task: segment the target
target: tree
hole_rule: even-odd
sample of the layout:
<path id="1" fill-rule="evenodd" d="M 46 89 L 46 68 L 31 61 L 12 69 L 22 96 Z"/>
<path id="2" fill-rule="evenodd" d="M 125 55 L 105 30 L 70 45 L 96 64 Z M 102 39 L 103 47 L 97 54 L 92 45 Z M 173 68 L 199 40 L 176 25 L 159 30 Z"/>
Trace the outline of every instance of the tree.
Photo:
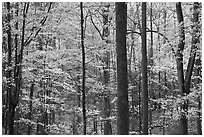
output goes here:
<path id="1" fill-rule="evenodd" d="M 181 117 L 187 118 L 188 134 L 202 134 L 202 86 L 202 79 L 201 25 L 201 3 L 193 2 L 181 3 L 182 9 L 177 7 L 180 11 L 176 12 L 176 3 L 145 3 L 140 2 L 124 3 L 118 3 L 96 2 L 92 3 L 29 2 L 4 2 L 2 8 L 2 121 L 2 134 L 39 134 L 60 135 L 87 134 L 91 135 L 100 134 L 164 134 L 168 135 L 181 134 L 182 128 Z M 180 84 L 178 80 L 177 64 L 183 66 L 182 74 L 183 80 Z M 176 17 L 181 10 L 183 15 L 183 22 L 179 23 Z M 181 30 L 184 31 L 185 41 L 179 41 Z M 184 85 L 185 95 L 179 89 L 179 84 Z M 147 68 L 146 83 L 144 79 L 146 68 Z M 146 15 L 146 27 L 143 19 Z M 125 19 L 119 13 L 128 17 Z M 184 42 L 183 48 L 179 42 Z M 146 11 L 142 11 L 145 5 Z M 145 91 L 149 93 L 144 95 Z M 148 120 L 144 117 L 148 116 Z"/>
<path id="2" fill-rule="evenodd" d="M 191 78 L 195 61 L 196 52 L 197 50 L 196 45 L 199 41 L 199 38 L 197 34 L 198 30 L 197 24 L 198 22 L 198 12 L 196 11 L 198 8 L 197 4 L 194 5 L 193 10 L 194 8 L 193 15 L 193 26 L 192 43 L 189 60 L 188 61 L 187 70 L 185 75 L 185 79 L 184 80 L 183 61 L 183 52 L 185 43 L 185 39 L 184 22 L 181 4 L 180 2 L 178 3 L 176 3 L 176 8 L 178 24 L 179 39 L 178 48 L 176 54 L 177 69 L 179 86 L 179 90 L 182 95 L 183 96 L 187 96 L 190 92 Z M 186 116 L 188 112 L 188 100 L 186 99 L 182 105 L 181 108 L 181 134 L 185 135 L 188 134 L 188 120 Z"/>
<path id="3" fill-rule="evenodd" d="M 36 84 L 32 83 L 30 89 L 30 97 L 29 95 L 30 99 L 29 106 L 29 111 L 30 111 L 28 115 L 28 119 L 31 121 L 32 120 L 32 116 L 33 102 L 32 104 L 33 99 L 34 85 Z M 32 132 L 32 126 L 30 125 L 28 125 L 28 129 L 27 133 L 29 136 Z"/>
<path id="4" fill-rule="evenodd" d="M 183 53 L 185 42 L 185 37 L 184 26 L 184 22 L 182 10 L 181 3 L 179 2 L 177 3 L 176 4 L 176 10 L 178 23 L 179 29 L 178 27 L 179 39 L 178 47 L 176 53 L 177 70 L 178 78 L 179 90 L 183 97 L 184 96 L 185 96 L 187 92 L 186 92 L 184 84 L 184 79 L 183 62 Z M 186 135 L 188 134 L 188 125 L 186 116 L 187 108 L 187 102 L 185 102 L 182 106 L 182 111 L 183 109 L 181 116 L 180 123 L 181 121 L 181 134 Z"/>
<path id="5" fill-rule="evenodd" d="M 126 40 L 127 20 L 127 5 L 124 3 L 126 2 L 116 2 L 116 44 L 117 64 L 117 99 L 118 97 L 117 103 L 117 107 L 118 111 L 117 116 L 118 114 L 117 123 L 117 134 L 122 135 L 129 134 L 129 117 L 128 98 L 128 88 L 127 69 L 127 59 L 126 44 Z"/>
<path id="6" fill-rule="evenodd" d="M 193 32 L 192 34 L 192 56 L 190 57 L 194 58 L 195 62 L 195 75 L 197 76 L 196 81 L 196 86 L 199 91 L 199 87 L 202 82 L 201 81 L 201 76 L 202 78 L 201 71 L 201 61 L 200 57 L 199 52 L 196 52 L 200 50 L 198 46 L 199 41 L 200 43 L 199 36 L 199 6 L 200 4 L 198 2 L 194 2 L 193 7 L 193 21 L 192 19 L 193 23 L 192 32 Z M 197 125 L 197 133 L 198 135 L 202 135 L 201 118 L 201 114 L 202 113 L 198 112 Z M 200 112 L 201 108 L 201 97 L 198 97 L 198 109 Z M 196 50 L 197 51 L 193 51 L 195 48 Z M 197 57 L 196 59 L 196 55 L 197 53 Z M 190 59 L 189 60 L 190 62 Z"/>
<path id="7" fill-rule="evenodd" d="M 6 32 L 7 32 L 7 43 L 8 55 L 7 59 L 8 58 L 7 64 L 8 68 L 7 73 L 7 77 L 6 77 L 8 82 L 7 85 L 7 104 L 9 112 L 6 113 L 6 117 L 9 122 L 8 121 L 9 126 L 8 130 L 10 135 L 14 134 L 14 113 L 15 107 L 13 106 L 13 102 L 12 102 L 13 100 L 12 95 L 13 97 L 12 90 L 12 85 L 11 81 L 12 77 L 12 71 L 11 66 L 12 66 L 11 62 L 12 56 L 11 58 L 12 50 L 12 43 L 11 28 L 10 24 L 11 18 L 10 7 L 11 9 L 10 4 L 10 2 L 8 2 L 6 3 L 7 11 L 7 20 L 8 28 Z M 6 125 L 7 127 L 7 124 Z"/>
<path id="8" fill-rule="evenodd" d="M 83 71 L 82 80 L 82 103 L 83 119 L 83 134 L 86 135 L 86 114 L 85 101 L 86 97 L 85 90 L 85 81 L 86 77 L 85 73 L 86 69 L 85 66 L 86 68 L 85 63 L 85 55 L 84 40 L 84 29 L 83 27 L 84 23 L 83 8 L 83 4 L 84 3 L 80 2 L 81 18 L 81 40 L 82 56 L 82 67 Z"/>
<path id="9" fill-rule="evenodd" d="M 143 109 L 143 133 L 144 135 L 148 135 L 148 85 L 147 68 L 147 57 L 146 44 L 147 46 L 146 41 L 147 41 L 146 34 L 146 2 L 142 2 L 142 28 L 141 32 L 142 44 L 142 84 L 143 100 L 143 107 L 142 105 Z"/>
<path id="10" fill-rule="evenodd" d="M 110 135 L 112 131 L 111 130 L 111 126 L 109 116 L 110 118 L 110 95 L 109 86 L 110 76 L 109 72 L 110 62 L 110 51 L 106 50 L 104 54 L 104 69 L 103 73 L 105 89 L 104 94 L 104 115 L 105 119 L 104 124 L 104 135 Z M 109 23 L 108 25 L 109 20 L 108 16 L 109 8 L 110 5 L 108 4 L 104 6 L 103 13 L 103 30 L 102 35 L 104 40 L 104 44 L 105 42 L 106 46 L 110 46 L 107 44 L 109 43 L 109 39 L 108 37 L 110 32 L 109 31 Z"/>
<path id="11" fill-rule="evenodd" d="M 154 99 L 155 99 L 154 94 L 153 96 L 154 92 L 153 87 L 153 81 L 152 83 L 153 79 L 153 73 L 152 69 L 154 64 L 153 63 L 153 43 L 154 45 L 153 36 L 153 31 L 152 33 L 153 29 L 153 18 L 152 7 L 152 3 L 150 3 L 150 32 L 151 30 L 150 35 L 150 43 L 149 58 L 149 66 L 150 64 L 149 76 L 151 79 L 150 85 L 150 89 L 149 93 L 151 98 Z M 152 108 L 150 108 L 149 113 L 149 119 L 150 131 L 149 131 L 151 135 L 152 125 Z"/>

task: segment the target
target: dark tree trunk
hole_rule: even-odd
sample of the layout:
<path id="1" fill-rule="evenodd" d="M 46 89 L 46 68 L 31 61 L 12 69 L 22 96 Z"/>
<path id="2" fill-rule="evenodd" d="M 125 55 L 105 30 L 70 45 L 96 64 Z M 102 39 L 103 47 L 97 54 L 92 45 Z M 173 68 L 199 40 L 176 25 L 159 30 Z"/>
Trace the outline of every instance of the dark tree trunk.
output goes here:
<path id="1" fill-rule="evenodd" d="M 12 126 L 10 115 L 12 110 L 11 106 L 12 108 L 12 87 L 11 83 L 12 73 L 11 65 L 12 66 L 11 62 L 12 56 L 11 58 L 12 52 L 12 43 L 11 28 L 10 24 L 11 20 L 10 10 L 11 6 L 10 8 L 10 2 L 8 2 L 6 3 L 7 13 L 7 18 L 8 28 L 6 34 L 7 32 L 7 51 L 8 53 L 7 60 L 8 58 L 7 63 L 7 70 L 6 75 L 7 81 L 8 81 L 6 85 L 7 85 L 6 100 L 6 111 L 5 115 L 6 119 L 5 124 L 5 134 L 7 134 L 7 129 L 9 133 L 10 134 L 14 134 L 9 130 L 13 129 L 13 124 Z"/>
<path id="2" fill-rule="evenodd" d="M 147 68 L 147 53 L 146 49 L 147 51 L 146 44 L 147 46 L 146 41 L 147 41 L 146 34 L 146 2 L 142 2 L 142 29 L 141 33 L 142 41 L 142 84 L 143 100 L 143 133 L 144 135 L 148 135 L 148 85 Z"/>
<path id="3" fill-rule="evenodd" d="M 12 53 L 12 39 L 11 28 L 10 24 L 11 20 L 10 10 L 11 10 L 10 2 L 8 2 L 6 3 L 7 7 L 7 12 L 8 10 L 7 16 L 8 28 L 7 33 L 8 39 L 7 37 L 8 41 L 8 68 L 7 77 L 8 81 L 7 86 L 8 84 L 7 88 L 7 92 L 8 108 L 8 113 L 7 117 L 8 125 L 8 131 L 10 135 L 11 135 L 15 134 L 14 129 L 14 123 L 15 109 L 17 105 L 16 94 L 17 91 L 13 90 L 13 87 L 11 83 L 12 79 L 12 55 L 11 57 Z M 7 126 L 6 128 L 6 133 L 7 131 Z"/>
<path id="4" fill-rule="evenodd" d="M 33 95 L 34 87 L 34 83 L 32 83 L 30 89 L 30 96 L 29 109 L 30 111 L 28 115 L 28 118 L 31 122 L 32 118 L 32 103 Z M 32 126 L 30 122 L 28 126 L 28 130 L 27 134 L 30 135 L 32 130 Z"/>
<path id="5" fill-rule="evenodd" d="M 83 62 L 82 66 L 83 70 L 82 83 L 82 103 L 83 119 L 83 134 L 86 135 L 86 115 L 85 100 L 86 96 L 85 91 L 85 69 L 86 71 L 85 64 L 85 54 L 84 39 L 84 31 L 83 24 L 84 26 L 83 11 L 83 4 L 84 3 L 80 2 L 81 16 L 81 39 L 82 55 L 82 64 Z"/>
<path id="6" fill-rule="evenodd" d="M 117 127 L 117 134 L 120 135 L 125 135 L 129 134 L 129 116 L 128 97 L 128 82 L 127 75 L 127 58 L 126 45 L 126 41 L 127 21 L 127 5 L 124 3 L 126 2 L 116 2 L 116 43 L 117 63 L 117 98 L 118 96 L 117 105 L 118 112 Z"/>
<path id="7" fill-rule="evenodd" d="M 193 25 L 192 29 L 193 29 L 192 33 L 193 31 L 192 36 L 192 44 L 191 48 L 190 57 L 188 63 L 188 65 L 185 77 L 185 81 L 184 85 L 185 85 L 186 94 L 189 94 L 190 91 L 191 79 L 192 74 L 194 65 L 195 63 L 195 58 L 197 49 L 196 44 L 199 43 L 198 30 L 199 13 L 198 10 L 198 2 L 195 2 L 193 6 Z"/>
<path id="8" fill-rule="evenodd" d="M 142 132 L 142 109 L 141 109 L 141 71 L 140 71 L 140 73 L 139 73 L 139 85 L 138 86 L 139 86 L 138 97 L 139 98 L 139 101 L 138 101 L 139 102 L 139 134 L 141 135 Z M 141 69 L 140 69 L 141 70 Z"/>
<path id="9" fill-rule="evenodd" d="M 179 86 L 179 90 L 183 97 L 184 96 L 187 94 L 187 93 L 185 89 L 184 83 L 184 79 L 183 62 L 183 53 L 185 42 L 184 22 L 182 10 L 181 3 L 180 2 L 176 3 L 176 9 L 178 24 L 179 28 L 178 26 L 179 39 L 178 48 L 176 52 L 176 58 L 177 68 L 178 82 Z M 183 112 L 182 112 L 180 120 L 181 130 L 181 134 L 183 135 L 187 135 L 188 133 L 188 122 L 186 116 L 188 106 L 186 100 L 184 103 L 181 107 Z"/>

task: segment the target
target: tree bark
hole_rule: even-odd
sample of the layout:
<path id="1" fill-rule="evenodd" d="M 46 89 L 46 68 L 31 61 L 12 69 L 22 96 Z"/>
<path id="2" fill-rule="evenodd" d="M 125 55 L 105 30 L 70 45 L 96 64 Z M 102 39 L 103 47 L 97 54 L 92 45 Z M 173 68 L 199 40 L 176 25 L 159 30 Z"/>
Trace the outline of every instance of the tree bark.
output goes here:
<path id="1" fill-rule="evenodd" d="M 140 73 L 139 73 L 139 85 L 138 86 L 139 86 L 138 98 L 139 98 L 139 101 L 138 101 L 139 102 L 139 134 L 141 135 L 142 132 L 142 110 L 141 110 L 141 71 L 140 71 Z M 141 70 L 141 69 L 140 69 Z"/>
<path id="2" fill-rule="evenodd" d="M 7 14 L 8 30 L 7 29 L 8 42 L 7 40 L 8 48 L 8 61 L 7 63 L 8 67 L 7 78 L 8 82 L 7 87 L 7 92 L 8 108 L 8 113 L 7 117 L 8 123 L 8 131 L 9 135 L 11 135 L 15 134 L 14 129 L 14 123 L 15 109 L 17 105 L 16 101 L 15 94 L 16 91 L 13 91 L 12 80 L 12 61 L 11 63 L 12 59 L 12 41 L 11 24 L 10 26 L 11 20 L 11 14 L 10 16 L 11 7 L 10 2 L 7 2 L 6 4 L 8 13 Z M 6 128 L 6 133 L 7 131 L 7 126 Z"/>
<path id="3" fill-rule="evenodd" d="M 149 95 L 150 93 L 150 98 L 155 99 L 154 96 L 153 81 L 152 83 L 153 77 L 153 73 L 152 69 L 153 65 L 153 41 L 154 43 L 153 38 L 153 31 L 152 33 L 153 27 L 153 21 L 152 17 L 153 19 L 152 15 L 153 17 L 152 12 L 152 3 L 150 3 L 150 32 L 151 30 L 150 35 L 151 40 L 150 38 L 150 43 L 149 58 L 149 63 L 150 67 L 149 74 L 151 80 L 150 83 L 150 88 Z M 152 124 L 152 109 L 150 109 L 149 112 L 149 122 L 150 128 L 149 133 L 151 136 Z"/>
<path id="4" fill-rule="evenodd" d="M 144 135 L 148 135 L 148 85 L 147 68 L 147 57 L 146 44 L 147 46 L 146 41 L 147 41 L 146 32 L 146 2 L 142 2 L 142 27 L 141 31 L 142 45 L 142 84 L 143 100 L 143 133 Z"/>
<path id="5" fill-rule="evenodd" d="M 198 26 L 199 12 L 197 11 L 198 9 L 198 2 L 195 2 L 193 6 L 193 25 L 192 29 L 193 29 L 192 33 L 193 31 L 192 36 L 192 44 L 190 53 L 190 57 L 188 63 L 188 65 L 185 77 L 185 84 L 184 82 L 186 93 L 189 94 L 190 90 L 191 78 L 193 70 L 193 69 L 195 62 L 195 58 L 197 49 L 196 45 L 199 41 L 198 32 Z"/>
<path id="6" fill-rule="evenodd" d="M 129 133 L 129 116 L 128 97 L 128 91 L 127 66 L 127 58 L 126 45 L 126 41 L 127 21 L 127 5 L 124 3 L 126 2 L 116 2 L 116 43 L 117 63 L 117 98 L 118 96 L 117 105 L 118 112 L 117 125 L 117 134 L 122 135 L 128 135 Z"/>
<path id="7" fill-rule="evenodd" d="M 84 39 L 84 31 L 83 24 L 84 26 L 83 11 L 83 2 L 80 2 L 81 18 L 81 39 L 82 55 L 82 66 L 83 70 L 82 83 L 82 105 L 83 121 L 83 134 L 86 135 L 86 114 L 85 101 L 86 97 L 85 90 L 85 76 L 86 78 L 85 72 L 86 68 L 85 67 L 85 54 Z"/>
<path id="8" fill-rule="evenodd" d="M 190 59 L 192 60 L 193 60 L 194 59 L 195 61 L 196 68 L 195 69 L 195 73 L 196 77 L 197 77 L 195 82 L 197 90 L 199 90 L 200 84 L 202 83 L 201 78 L 202 78 L 201 71 L 201 67 L 202 69 L 201 59 L 199 53 L 198 54 L 197 50 L 202 50 L 195 44 L 197 44 L 201 41 L 199 41 L 199 35 L 198 37 L 199 31 L 199 11 L 198 13 L 199 5 L 201 5 L 197 2 L 194 2 L 193 7 L 193 25 L 192 30 L 193 28 L 192 39 L 192 51 L 191 49 L 192 54 L 191 55 L 193 56 L 191 56 L 189 60 L 190 63 Z M 197 122 L 197 133 L 198 135 L 202 135 L 202 133 L 201 114 L 200 110 L 201 112 L 201 96 L 200 96 L 197 98 L 198 102 L 198 110 L 199 110 L 197 114 L 198 115 Z M 197 54 L 197 58 L 196 56 L 195 54 Z M 192 59 L 191 59 L 191 57 L 194 58 Z M 191 61 L 193 62 L 194 62 L 194 61 Z"/>
<path id="9" fill-rule="evenodd" d="M 166 26 L 167 22 L 167 19 L 166 21 L 167 16 L 167 12 L 166 9 L 164 9 L 163 14 L 164 24 L 164 28 L 163 32 L 164 30 L 163 34 L 166 35 L 166 30 L 167 24 Z M 166 120 L 165 115 L 166 111 L 165 113 L 165 109 L 164 107 L 162 112 L 164 117 L 163 116 L 162 129 L 162 134 L 165 135 L 165 122 Z M 165 75 L 164 78 L 165 76 L 164 81 L 165 81 L 164 84 L 166 88 L 167 86 L 167 75 L 166 77 L 167 74 L 165 70 L 164 75 Z M 163 97 L 164 99 L 167 92 L 166 89 L 164 89 L 164 95 Z M 166 42 L 166 40 L 164 36 L 163 38 L 163 44 L 167 43 Z M 165 4 L 165 8 L 166 8 L 166 2 Z"/>
<path id="10" fill-rule="evenodd" d="M 202 80 L 201 69 L 202 69 L 201 58 L 199 54 L 195 62 L 196 65 L 195 74 L 197 77 L 195 82 L 197 90 L 202 90 L 200 89 L 202 82 L 201 78 Z M 198 104 L 198 108 L 197 117 L 198 115 L 197 120 L 197 133 L 198 135 L 202 135 L 202 113 L 199 111 L 202 111 L 202 104 L 201 100 L 202 96 L 198 96 L 197 98 Z"/>
<path id="11" fill-rule="evenodd" d="M 11 73 L 12 71 L 11 66 L 12 66 L 11 62 L 12 56 L 11 58 L 12 52 L 12 43 L 11 28 L 10 24 L 11 20 L 10 9 L 10 2 L 8 2 L 6 3 L 7 13 L 7 18 L 8 28 L 6 34 L 7 32 L 7 49 L 8 53 L 7 58 L 7 72 L 6 76 L 7 80 L 7 87 L 6 91 L 7 89 L 6 95 L 7 93 L 6 106 L 6 113 L 5 130 L 5 134 L 7 134 L 7 129 L 10 135 L 11 134 L 12 134 L 10 130 L 10 128 L 13 128 L 11 121 L 10 114 L 9 116 L 11 110 L 12 104 L 12 88 L 11 81 L 12 73 Z"/>
<path id="12" fill-rule="evenodd" d="M 181 3 L 180 2 L 176 3 L 176 9 L 178 24 L 179 41 L 178 46 L 176 53 L 177 72 L 178 78 L 179 90 L 182 95 L 183 96 L 187 95 L 187 93 L 185 89 L 184 83 L 184 79 L 183 62 L 183 53 L 185 42 L 184 22 L 182 10 Z M 183 135 L 187 135 L 188 133 L 188 122 L 186 116 L 188 106 L 186 101 L 182 104 L 181 109 L 182 112 L 180 120 L 181 130 L 181 134 Z"/>
<path id="13" fill-rule="evenodd" d="M 104 97 L 104 119 L 105 117 L 104 126 L 104 135 L 110 135 L 111 133 L 111 126 L 109 118 L 110 116 L 110 92 L 108 87 L 109 83 L 110 76 L 109 72 L 110 58 L 110 51 L 106 50 L 108 51 L 105 51 L 104 58 L 104 62 L 105 64 L 103 74 L 104 80 L 103 82 L 105 86 Z M 109 34 L 108 17 L 109 8 L 109 4 L 108 4 L 104 7 L 103 12 L 103 34 L 102 32 L 103 39 L 105 42 L 106 46 L 108 46 L 109 40 L 108 38 Z"/>

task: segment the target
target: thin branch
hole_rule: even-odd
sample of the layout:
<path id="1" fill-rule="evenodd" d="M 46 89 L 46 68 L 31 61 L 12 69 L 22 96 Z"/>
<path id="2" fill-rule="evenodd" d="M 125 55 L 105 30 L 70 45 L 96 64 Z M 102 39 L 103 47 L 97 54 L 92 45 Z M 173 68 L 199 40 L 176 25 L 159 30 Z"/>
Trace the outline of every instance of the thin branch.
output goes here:
<path id="1" fill-rule="evenodd" d="M 174 49 L 172 45 L 171 46 L 170 41 L 164 34 L 157 31 L 152 30 L 151 31 L 148 27 L 146 32 L 151 32 L 156 33 L 164 37 L 166 39 L 164 40 L 168 40 L 167 41 L 171 47 L 172 53 L 176 54 Z M 141 36 L 141 33 L 136 31 L 128 30 L 127 31 L 127 35 L 130 34 L 135 33 Z"/>
<path id="2" fill-rule="evenodd" d="M 100 31 L 96 25 L 95 24 L 93 20 L 92 15 L 89 9 L 90 17 L 91 21 L 93 25 L 98 32 L 102 40 L 104 40 L 104 39 Z"/>
<path id="3" fill-rule="evenodd" d="M 39 22 L 41 23 L 41 27 L 38 29 L 33 38 L 30 37 L 33 36 L 34 33 L 31 33 L 31 34 L 25 42 L 26 47 L 33 39 L 34 38 L 36 38 L 38 34 L 42 28 L 41 28 L 45 23 L 48 17 L 48 15 L 47 15 Z M 49 13 L 52 5 L 52 2 L 50 2 L 47 13 Z"/>

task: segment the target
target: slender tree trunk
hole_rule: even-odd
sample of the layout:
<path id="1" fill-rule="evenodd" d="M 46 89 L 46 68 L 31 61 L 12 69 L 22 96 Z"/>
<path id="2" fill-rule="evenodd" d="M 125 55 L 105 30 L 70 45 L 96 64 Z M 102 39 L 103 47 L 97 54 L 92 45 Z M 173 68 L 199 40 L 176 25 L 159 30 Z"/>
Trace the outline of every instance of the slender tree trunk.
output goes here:
<path id="1" fill-rule="evenodd" d="M 163 31 L 164 35 L 166 35 L 166 25 L 167 21 L 166 23 L 167 14 L 166 9 L 164 9 L 163 13 L 164 25 L 164 31 L 163 29 L 164 33 Z M 165 135 L 165 119 L 166 121 L 165 114 L 165 108 L 163 108 L 163 113 L 162 111 L 164 118 L 163 116 L 162 129 L 162 134 Z M 164 75 L 165 79 L 164 82 L 165 80 L 165 87 L 167 87 L 167 78 L 166 74 L 167 76 L 166 72 L 166 70 L 164 73 L 165 77 Z M 166 92 L 167 94 L 166 89 L 164 89 L 165 93 L 164 91 L 164 96 L 163 96 L 165 99 Z M 164 37 L 163 39 L 163 44 L 167 43 L 166 42 L 166 40 Z M 166 8 L 166 2 L 165 4 L 165 8 Z"/>
<path id="2" fill-rule="evenodd" d="M 159 95 L 158 95 L 160 99 L 162 97 L 161 94 L 162 93 L 160 84 L 161 82 L 161 73 L 159 69 L 158 76 L 158 80 L 159 86 L 158 84 L 157 89 L 159 91 Z M 159 54 L 160 56 L 160 35 L 158 35 L 157 39 L 158 43 L 157 41 L 158 45 L 157 49 Z M 158 22 L 157 31 L 158 33 L 160 30 L 160 22 Z M 160 65 L 160 60 L 161 60 L 159 55 L 158 60 L 158 61 Z M 161 106 L 159 103 L 159 112 L 161 110 Z M 160 14 L 160 12 L 158 16 L 160 16 L 158 18 L 160 18 L 161 15 Z"/>
<path id="3" fill-rule="evenodd" d="M 105 86 L 104 97 L 104 119 L 105 117 L 104 126 L 104 135 L 110 135 L 111 133 L 111 126 L 109 118 L 110 116 L 110 92 L 108 87 L 109 83 L 110 76 L 109 72 L 110 60 L 110 51 L 106 50 L 108 51 L 105 51 L 104 58 L 104 63 L 105 63 L 103 75 L 104 79 L 104 81 L 103 81 Z M 102 35 L 105 42 L 106 46 L 110 46 L 108 45 L 109 41 L 109 37 L 108 39 L 109 34 L 108 17 L 109 7 L 110 5 L 108 4 L 104 7 L 103 12 L 103 31 Z"/>
<path id="4" fill-rule="evenodd" d="M 98 125 L 97 118 L 97 114 L 94 114 L 93 117 L 93 130 L 95 135 L 99 134 L 98 133 Z M 97 110 L 96 103 L 96 94 L 94 94 L 94 110 L 96 111 Z"/>
<path id="5" fill-rule="evenodd" d="M 84 39 L 84 31 L 83 24 L 84 26 L 83 11 L 83 2 L 80 2 L 81 16 L 81 39 L 82 55 L 82 61 L 83 65 L 82 63 L 83 68 L 83 72 L 82 83 L 82 104 L 83 120 L 83 134 L 86 135 L 86 114 L 85 101 L 86 97 L 85 90 L 85 69 L 86 71 L 85 64 L 85 54 Z"/>
<path id="6" fill-rule="evenodd" d="M 131 95 L 132 99 L 131 106 L 132 104 L 131 109 L 130 122 L 131 128 L 130 126 L 131 131 L 135 131 L 136 122 L 135 119 L 136 121 L 135 110 L 135 106 L 136 100 L 135 102 L 136 87 L 135 88 L 136 84 L 136 81 L 133 79 L 132 74 L 132 56 L 134 56 L 134 41 L 135 43 L 134 37 L 134 33 L 131 33 L 131 42 L 129 55 L 128 64 L 129 68 L 128 66 L 129 70 L 128 68 L 129 83 L 133 86 L 135 87 L 132 89 L 131 90 Z M 136 23 L 134 23 L 132 27 L 132 31 L 135 31 L 136 27 Z M 135 13 L 131 13 L 131 14 L 135 14 L 134 15 L 133 19 L 134 17 L 134 20 L 137 13 L 137 11 Z"/>
<path id="7" fill-rule="evenodd" d="M 30 111 L 28 115 L 28 118 L 31 122 L 32 119 L 32 103 L 33 95 L 34 87 L 34 83 L 31 84 L 30 93 L 30 98 L 29 107 Z M 30 135 L 32 130 L 32 126 L 31 123 L 28 125 L 28 129 L 27 134 Z"/>
<path id="8" fill-rule="evenodd" d="M 181 3 L 179 2 L 177 3 L 176 4 L 176 9 L 178 24 L 179 28 L 178 26 L 179 39 L 178 48 L 176 52 L 177 71 L 178 77 L 179 90 L 183 97 L 184 96 L 185 96 L 187 92 L 186 92 L 184 84 L 184 79 L 183 62 L 183 53 L 185 42 L 184 22 L 182 10 Z M 183 105 L 182 103 L 181 109 L 182 112 L 180 120 L 181 130 L 181 134 L 183 135 L 187 135 L 188 133 L 188 122 L 186 116 L 187 111 L 188 107 L 186 100 Z"/>
<path id="9" fill-rule="evenodd" d="M 139 98 L 139 101 L 138 102 L 139 102 L 139 134 L 141 135 L 142 132 L 142 109 L 141 109 L 141 71 L 140 71 L 140 73 L 139 73 L 139 92 L 138 92 L 138 98 Z M 141 70 L 141 69 L 140 69 Z"/>
<path id="10" fill-rule="evenodd" d="M 7 75 L 6 73 L 7 81 L 8 81 L 6 85 L 7 85 L 7 90 L 6 95 L 7 93 L 6 109 L 6 119 L 5 124 L 6 122 L 5 127 L 5 134 L 7 134 L 7 129 L 9 133 L 10 134 L 14 134 L 11 131 L 12 128 L 13 130 L 13 127 L 10 115 L 12 104 L 12 87 L 11 83 L 12 73 L 11 73 L 12 71 L 11 66 L 12 66 L 11 62 L 12 56 L 11 58 L 12 52 L 12 43 L 11 28 L 10 24 L 11 20 L 10 9 L 10 2 L 8 2 L 6 3 L 7 13 L 7 21 L 8 25 L 7 34 L 7 47 L 8 55 L 7 60 L 8 58 L 7 63 Z"/>
<path id="11" fill-rule="evenodd" d="M 144 135 L 148 135 L 148 85 L 147 68 L 147 53 L 146 49 L 147 51 L 146 44 L 147 46 L 146 41 L 147 41 L 146 34 L 146 2 L 142 2 L 142 29 L 141 33 L 142 41 L 142 84 L 143 100 L 143 133 Z"/>
<path id="12" fill-rule="evenodd" d="M 150 89 L 149 94 L 150 92 L 150 98 L 155 99 L 154 96 L 153 81 L 152 83 L 153 77 L 153 73 L 152 69 L 153 65 L 153 34 L 152 29 L 153 31 L 153 26 L 152 15 L 153 17 L 152 12 L 152 3 L 150 3 L 150 29 L 151 31 L 150 36 L 151 40 L 150 38 L 150 43 L 149 58 L 149 63 L 150 67 L 149 74 L 151 80 L 150 83 Z M 151 136 L 152 124 L 152 109 L 150 109 L 149 112 L 149 124 L 150 128 L 149 133 Z"/>
<path id="13" fill-rule="evenodd" d="M 188 63 L 187 69 L 185 77 L 185 81 L 184 85 L 185 85 L 186 94 L 189 94 L 190 91 L 191 79 L 192 74 L 194 65 L 195 63 L 195 58 L 197 49 L 196 44 L 199 43 L 198 30 L 198 26 L 199 12 L 197 11 L 198 9 L 198 2 L 195 2 L 193 6 L 193 26 L 192 30 L 193 28 L 192 40 L 192 44 L 191 48 L 190 57 Z"/>
<path id="14" fill-rule="evenodd" d="M 127 66 L 127 58 L 126 45 L 126 41 L 127 21 L 127 5 L 124 3 L 126 2 L 116 2 L 116 43 L 117 63 L 117 98 L 118 96 L 117 105 L 118 112 L 117 127 L 117 134 L 121 135 L 125 135 L 129 134 L 129 116 L 128 97 L 128 91 Z"/>

